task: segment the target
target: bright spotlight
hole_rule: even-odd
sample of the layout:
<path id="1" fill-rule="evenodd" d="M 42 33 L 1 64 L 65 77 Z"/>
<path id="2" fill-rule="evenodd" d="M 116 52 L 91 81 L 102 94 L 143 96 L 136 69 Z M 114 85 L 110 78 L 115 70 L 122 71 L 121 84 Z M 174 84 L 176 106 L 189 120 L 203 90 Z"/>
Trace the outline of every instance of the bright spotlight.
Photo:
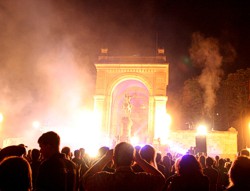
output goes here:
<path id="1" fill-rule="evenodd" d="M 155 139 L 156 139 L 160 138 L 162 144 L 166 144 L 165 143 L 169 134 L 171 122 L 172 122 L 171 116 L 163 110 L 158 110 L 156 111 L 155 120 Z"/>
<path id="2" fill-rule="evenodd" d="M 134 136 L 130 138 L 130 141 L 133 146 L 137 146 L 139 143 L 139 138 L 136 136 Z"/>
<path id="3" fill-rule="evenodd" d="M 204 125 L 199 125 L 197 128 L 197 135 L 207 135 L 207 127 Z"/>
<path id="4" fill-rule="evenodd" d="M 40 122 L 38 121 L 33 121 L 32 125 L 35 129 L 39 129 L 40 127 Z"/>

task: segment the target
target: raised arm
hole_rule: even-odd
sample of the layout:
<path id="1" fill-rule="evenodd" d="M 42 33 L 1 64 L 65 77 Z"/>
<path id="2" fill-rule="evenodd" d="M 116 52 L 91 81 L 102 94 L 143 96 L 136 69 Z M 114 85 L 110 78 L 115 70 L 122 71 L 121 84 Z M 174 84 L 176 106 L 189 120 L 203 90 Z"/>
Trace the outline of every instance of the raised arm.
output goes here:
<path id="1" fill-rule="evenodd" d="M 112 160 L 113 156 L 113 150 L 109 150 L 102 158 L 87 170 L 83 177 L 83 181 L 84 181 L 95 174 L 96 173 L 102 171 L 105 166 Z"/>
<path id="2" fill-rule="evenodd" d="M 135 163 L 136 161 L 138 165 L 146 172 L 157 176 L 162 176 L 160 177 L 165 178 L 163 174 L 157 169 L 148 163 L 148 162 L 141 158 L 140 154 L 137 152 L 136 151 L 135 158 Z"/>

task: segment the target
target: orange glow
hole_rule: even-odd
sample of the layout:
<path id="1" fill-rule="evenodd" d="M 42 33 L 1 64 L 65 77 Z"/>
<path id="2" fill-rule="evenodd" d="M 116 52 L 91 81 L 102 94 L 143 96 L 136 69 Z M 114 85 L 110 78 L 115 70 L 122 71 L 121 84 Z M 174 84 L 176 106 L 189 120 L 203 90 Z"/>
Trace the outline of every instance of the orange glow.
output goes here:
<path id="1" fill-rule="evenodd" d="M 165 109 L 156 111 L 155 122 L 155 137 L 156 139 L 160 138 L 161 142 L 161 144 L 166 144 L 167 138 L 169 133 L 170 127 L 172 120 L 170 115 L 166 113 Z"/>
<path id="2" fill-rule="evenodd" d="M 4 119 L 4 117 L 2 113 L 0 113 L 0 123 L 2 123 Z"/>
<path id="3" fill-rule="evenodd" d="M 136 136 L 134 136 L 130 138 L 130 141 L 133 146 L 137 146 L 139 143 L 139 138 Z"/>
<path id="4" fill-rule="evenodd" d="M 197 135 L 207 135 L 207 127 L 204 125 L 199 125 L 197 128 Z"/>
<path id="5" fill-rule="evenodd" d="M 86 153 L 90 155 L 91 156 L 96 156 L 97 153 L 99 148 L 104 144 L 104 138 L 102 138 L 101 133 L 100 124 L 101 114 L 98 112 L 94 112 L 86 110 L 81 110 L 75 112 L 72 118 L 72 126 L 70 127 L 66 127 L 58 129 L 58 131 L 61 137 L 62 143 L 62 145 L 67 146 L 69 146 L 74 149 L 78 149 L 81 147 L 85 148 Z"/>
<path id="6" fill-rule="evenodd" d="M 32 125 L 35 129 L 39 129 L 41 124 L 40 123 L 39 121 L 33 121 Z"/>

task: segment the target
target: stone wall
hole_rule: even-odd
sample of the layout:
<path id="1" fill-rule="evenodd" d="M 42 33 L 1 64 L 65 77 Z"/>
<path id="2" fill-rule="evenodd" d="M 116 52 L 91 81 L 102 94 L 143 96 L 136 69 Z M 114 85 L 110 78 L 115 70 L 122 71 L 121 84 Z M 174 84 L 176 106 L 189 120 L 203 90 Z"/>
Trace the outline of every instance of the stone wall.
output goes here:
<path id="1" fill-rule="evenodd" d="M 223 158 L 229 158 L 233 161 L 237 155 L 237 131 L 212 131 L 207 133 L 206 138 L 206 143 L 207 155 L 210 156 L 214 157 L 214 156 L 218 155 Z M 184 154 L 186 152 L 192 147 L 196 147 L 196 131 L 194 130 L 179 130 L 177 131 L 171 131 L 168 136 L 167 145 L 165 145 L 165 151 L 175 152 Z"/>

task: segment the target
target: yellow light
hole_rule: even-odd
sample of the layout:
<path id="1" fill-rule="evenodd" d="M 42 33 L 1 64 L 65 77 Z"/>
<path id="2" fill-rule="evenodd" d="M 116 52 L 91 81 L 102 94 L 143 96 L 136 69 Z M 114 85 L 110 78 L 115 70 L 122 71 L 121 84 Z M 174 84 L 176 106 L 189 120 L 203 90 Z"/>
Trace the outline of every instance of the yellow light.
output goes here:
<path id="1" fill-rule="evenodd" d="M 39 129 L 40 127 L 40 122 L 38 121 L 33 121 L 32 125 L 35 129 Z"/>
<path id="2" fill-rule="evenodd" d="M 172 120 L 170 115 L 165 112 L 167 111 L 163 110 L 158 110 L 157 112 L 156 110 L 155 123 L 155 139 L 161 138 L 160 139 L 162 144 L 164 144 L 166 143 L 169 132 L 170 127 Z"/>
<path id="3" fill-rule="evenodd" d="M 130 141 L 133 146 L 137 146 L 139 143 L 139 138 L 136 136 L 134 136 L 130 138 Z"/>
<path id="4" fill-rule="evenodd" d="M 60 134 L 62 142 L 62 145 L 66 146 L 70 146 L 73 149 L 78 149 L 82 147 L 84 148 L 86 153 L 92 157 L 97 155 L 98 151 L 99 148 L 105 144 L 104 142 L 106 141 L 106 137 L 102 136 L 100 124 L 101 124 L 101 115 L 99 112 L 95 111 L 95 112 L 88 110 L 78 110 L 73 113 L 72 118 L 72 122 L 70 127 L 60 128 L 62 129 L 58 130 Z"/>
<path id="5" fill-rule="evenodd" d="M 207 135 L 207 127 L 204 125 L 199 125 L 197 128 L 197 135 Z"/>
<path id="6" fill-rule="evenodd" d="M 3 114 L 1 112 L 0 114 L 0 123 L 3 122 L 4 118 Z"/>

